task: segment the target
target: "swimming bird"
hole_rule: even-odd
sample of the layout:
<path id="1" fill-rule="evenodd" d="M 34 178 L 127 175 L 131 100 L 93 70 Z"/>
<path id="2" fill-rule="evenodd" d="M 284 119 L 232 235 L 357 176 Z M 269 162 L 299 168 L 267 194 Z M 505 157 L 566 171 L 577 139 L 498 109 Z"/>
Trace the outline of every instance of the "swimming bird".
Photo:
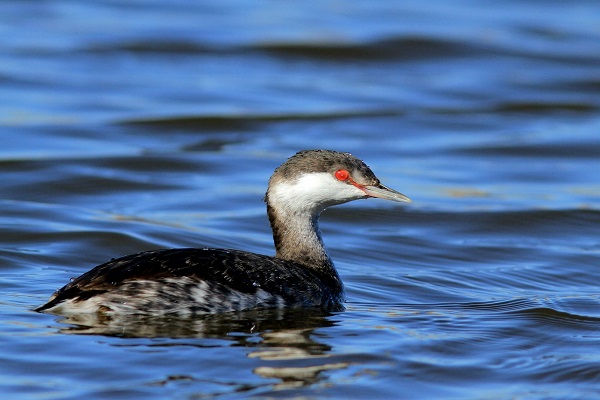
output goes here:
<path id="1" fill-rule="evenodd" d="M 325 309 L 343 309 L 344 291 L 342 282 L 324 245 L 318 225 L 319 215 L 325 208 L 355 200 L 375 197 L 400 202 L 411 202 L 408 197 L 383 185 L 367 165 L 351 154 L 328 150 L 303 150 L 292 156 L 275 170 L 269 181 L 265 199 L 276 251 L 275 256 L 262 255 L 240 250 L 204 248 L 188 248 L 153 250 L 114 259 L 96 267 L 76 278 L 54 293 L 48 301 L 35 311 L 66 315 L 87 313 L 181 315 L 228 312 L 263 307 L 271 308 L 294 307 L 319 307 Z"/>

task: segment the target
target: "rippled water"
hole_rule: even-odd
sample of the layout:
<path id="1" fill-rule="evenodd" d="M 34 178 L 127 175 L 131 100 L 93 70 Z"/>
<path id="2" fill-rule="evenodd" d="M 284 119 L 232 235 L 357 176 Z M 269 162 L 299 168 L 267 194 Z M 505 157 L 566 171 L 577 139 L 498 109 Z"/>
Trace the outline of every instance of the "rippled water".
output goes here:
<path id="1" fill-rule="evenodd" d="M 470 1 L 270 2 L 255 5 L 245 2 L 119 2 L 115 1 L 0 2 L 0 209 L 0 334 L 2 338 L 0 392 L 11 398 L 354 398 L 587 399 L 600 397 L 600 8 L 596 1 L 557 2 L 513 1 L 499 3 Z M 414 199 L 406 207 L 375 200 L 361 201 L 328 210 L 321 216 L 325 240 L 347 288 L 347 311 L 332 314 L 312 311 L 260 311 L 182 319 L 140 317 L 106 321 L 83 316 L 66 319 L 30 311 L 71 278 L 113 257 L 155 248 L 197 246 L 231 247 L 269 254 L 274 250 L 262 200 L 270 172 L 286 158 L 303 148 L 328 148 L 351 152 L 365 160 L 385 183 Z"/>

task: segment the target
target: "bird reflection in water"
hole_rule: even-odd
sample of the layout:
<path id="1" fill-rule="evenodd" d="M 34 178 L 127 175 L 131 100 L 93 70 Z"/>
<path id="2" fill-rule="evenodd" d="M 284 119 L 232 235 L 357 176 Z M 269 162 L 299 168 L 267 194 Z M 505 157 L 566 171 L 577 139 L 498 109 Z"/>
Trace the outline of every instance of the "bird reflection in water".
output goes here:
<path id="1" fill-rule="evenodd" d="M 336 325 L 335 313 L 316 309 L 264 309 L 220 314 L 210 314 L 184 318 L 163 316 L 155 317 L 145 315 L 109 316 L 98 314 L 82 314 L 59 318 L 58 322 L 69 325 L 60 329 L 61 333 L 85 335 L 99 335 L 124 338 L 146 338 L 205 339 L 192 344 L 198 347 L 241 346 L 251 349 L 246 357 L 257 360 L 253 367 L 254 374 L 264 379 L 277 379 L 276 384 L 268 383 L 279 390 L 315 384 L 326 379 L 321 372 L 346 368 L 351 363 L 342 361 L 331 362 L 334 357 L 331 346 L 315 339 L 314 330 Z M 194 380 L 193 373 L 186 375 L 186 380 Z M 173 345 L 165 341 L 164 346 Z M 218 343 L 210 339 L 219 339 Z"/>

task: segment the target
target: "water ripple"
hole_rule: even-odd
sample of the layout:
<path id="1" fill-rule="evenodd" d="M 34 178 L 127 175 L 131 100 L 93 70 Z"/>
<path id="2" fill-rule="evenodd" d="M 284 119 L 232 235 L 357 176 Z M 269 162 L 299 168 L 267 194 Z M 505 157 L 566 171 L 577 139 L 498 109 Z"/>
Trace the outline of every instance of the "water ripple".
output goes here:
<path id="1" fill-rule="evenodd" d="M 49 2 L 0 2 L 0 123 L 3 133 L 0 154 L 0 334 L 3 338 L 0 391 L 8 398 L 119 398 L 285 397 L 312 398 L 591 399 L 600 397 L 598 266 L 600 262 L 600 188 L 598 176 L 600 109 L 598 10 L 597 2 L 477 2 L 462 1 L 276 2 L 255 6 L 249 2 L 59 1 Z M 30 311 L 70 278 L 115 256 L 162 247 L 228 247 L 273 254 L 272 238 L 262 200 L 270 172 L 285 158 L 303 148 L 329 148 L 353 152 L 371 165 L 383 183 L 407 193 L 415 202 L 403 208 L 372 199 L 329 210 L 322 217 L 323 236 L 347 289 L 347 311 L 327 314 L 288 310 L 179 319 L 74 317 L 63 319 Z"/>
<path id="2" fill-rule="evenodd" d="M 319 113 L 274 114 L 270 115 L 257 115 L 189 116 L 175 116 L 163 118 L 155 118 L 133 119 L 118 121 L 118 125 L 148 128 L 153 128 L 158 130 L 167 129 L 188 130 L 194 132 L 212 131 L 221 132 L 253 131 L 262 129 L 271 124 L 297 121 L 312 122 L 344 119 L 345 120 L 394 116 L 400 115 L 402 111 L 394 110 L 366 109 L 368 110 L 357 110 L 333 111 Z"/>
<path id="3" fill-rule="evenodd" d="M 448 58 L 478 56 L 492 51 L 481 46 L 466 42 L 431 37 L 407 36 L 396 38 L 389 37 L 382 40 L 359 42 L 339 42 L 324 40 L 309 42 L 273 42 L 264 41 L 243 46 L 227 45 L 215 45 L 185 40 L 166 40 L 160 41 L 154 40 L 90 45 L 83 51 L 91 53 L 129 52 L 134 53 L 184 54 L 194 55 L 213 54 L 248 54 L 256 53 L 285 58 L 306 58 L 320 60 L 350 61 L 355 60 L 384 61 L 401 60 L 418 60 L 430 58 Z"/>

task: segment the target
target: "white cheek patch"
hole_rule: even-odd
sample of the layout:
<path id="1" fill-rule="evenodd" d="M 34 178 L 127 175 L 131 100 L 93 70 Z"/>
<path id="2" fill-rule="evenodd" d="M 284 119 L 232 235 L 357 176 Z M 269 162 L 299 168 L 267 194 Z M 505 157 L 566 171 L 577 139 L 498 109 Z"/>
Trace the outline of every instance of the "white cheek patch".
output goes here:
<path id="1" fill-rule="evenodd" d="M 312 173 L 303 175 L 293 183 L 287 183 L 281 182 L 271 189 L 269 198 L 273 204 L 285 208 L 312 211 L 316 209 L 322 209 L 331 205 L 339 204 L 358 199 L 368 197 L 363 191 L 352 185 L 338 180 L 328 173 L 323 172 L 321 173 Z"/>

